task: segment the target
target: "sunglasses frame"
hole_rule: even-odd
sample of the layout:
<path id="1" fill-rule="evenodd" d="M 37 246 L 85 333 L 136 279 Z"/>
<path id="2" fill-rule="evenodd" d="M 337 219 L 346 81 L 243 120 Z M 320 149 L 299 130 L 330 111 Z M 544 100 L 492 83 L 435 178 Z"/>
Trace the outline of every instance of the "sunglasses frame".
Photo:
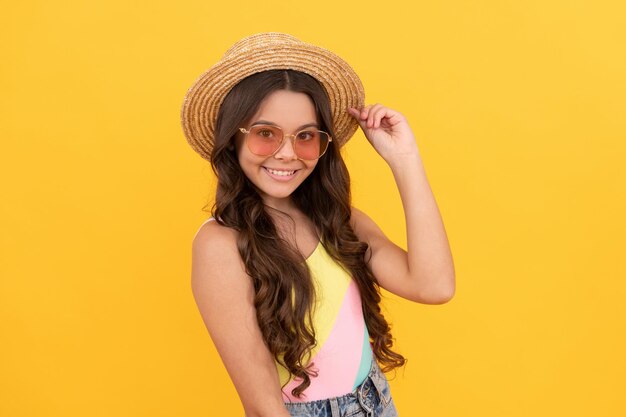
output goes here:
<path id="1" fill-rule="evenodd" d="M 312 159 L 308 159 L 302 158 L 297 154 L 296 138 L 300 133 L 309 131 L 311 130 L 303 129 L 293 134 L 286 134 L 280 126 L 264 124 L 252 125 L 249 130 L 242 127 L 238 128 L 245 136 L 246 145 L 252 154 L 259 156 L 268 157 L 275 155 L 282 147 L 284 143 L 286 137 L 290 137 L 291 139 L 294 152 L 299 159 L 303 160 L 312 161 L 316 160 L 320 158 L 325 154 L 328 149 L 331 141 L 332 143 L 332 138 L 329 133 L 321 130 L 315 129 L 314 130 L 321 133 L 325 134 L 328 138 L 327 142 L 326 147 L 322 153 L 316 158 Z M 278 146 L 274 152 L 270 154 L 266 155 L 257 154 L 251 150 L 249 144 L 248 139 L 248 135 L 253 127 L 258 127 L 256 126 L 275 128 L 280 130 L 282 134 L 282 138 Z"/>

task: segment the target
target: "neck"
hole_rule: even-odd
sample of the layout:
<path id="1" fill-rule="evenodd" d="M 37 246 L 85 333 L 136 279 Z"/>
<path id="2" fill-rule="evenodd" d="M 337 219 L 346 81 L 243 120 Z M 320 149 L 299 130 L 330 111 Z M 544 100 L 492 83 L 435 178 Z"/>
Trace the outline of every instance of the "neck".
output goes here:
<path id="1" fill-rule="evenodd" d="M 286 213 L 292 213 L 295 211 L 299 211 L 296 206 L 291 197 L 281 198 L 282 199 L 276 198 L 264 197 L 263 200 L 265 206 L 271 209 Z"/>

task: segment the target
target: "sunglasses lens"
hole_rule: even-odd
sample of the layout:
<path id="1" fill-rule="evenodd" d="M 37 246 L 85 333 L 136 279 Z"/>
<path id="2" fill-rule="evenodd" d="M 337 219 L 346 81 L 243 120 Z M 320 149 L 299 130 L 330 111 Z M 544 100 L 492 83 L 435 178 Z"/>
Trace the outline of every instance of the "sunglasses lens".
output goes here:
<path id="1" fill-rule="evenodd" d="M 273 154 L 278 149 L 283 137 L 283 132 L 277 127 L 266 125 L 257 125 L 252 127 L 251 127 L 247 138 L 249 150 L 255 154 L 261 156 L 268 156 Z"/>
<path id="2" fill-rule="evenodd" d="M 329 135 L 324 132 L 316 130 L 303 130 L 298 133 L 296 137 L 296 147 L 295 151 L 298 157 L 305 160 L 313 160 L 318 158 L 323 155 L 327 148 L 329 140 Z"/>

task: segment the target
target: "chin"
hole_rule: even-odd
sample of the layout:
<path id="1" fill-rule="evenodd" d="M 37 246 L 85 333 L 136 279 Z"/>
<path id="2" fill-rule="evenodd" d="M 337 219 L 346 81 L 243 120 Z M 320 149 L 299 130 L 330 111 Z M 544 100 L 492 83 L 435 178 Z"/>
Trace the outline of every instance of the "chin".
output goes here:
<path id="1" fill-rule="evenodd" d="M 263 197 L 267 197 L 273 199 L 286 199 L 290 198 L 295 190 L 289 190 L 291 191 L 281 192 L 265 192 L 261 191 L 262 198 Z"/>

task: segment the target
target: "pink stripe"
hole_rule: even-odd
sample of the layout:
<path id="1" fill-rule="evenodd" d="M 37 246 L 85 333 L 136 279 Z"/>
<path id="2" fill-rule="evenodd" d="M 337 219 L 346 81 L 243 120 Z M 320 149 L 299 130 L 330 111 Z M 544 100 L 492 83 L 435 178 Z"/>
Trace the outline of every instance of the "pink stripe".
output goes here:
<path id="1" fill-rule="evenodd" d="M 293 397 L 290 391 L 302 381 L 298 379 L 291 380 L 286 386 L 283 395 L 284 401 L 298 402 L 311 401 L 343 395 L 351 392 L 356 375 L 359 369 L 363 347 L 364 321 L 360 296 L 356 283 L 351 279 L 335 323 L 327 340 L 312 360 L 315 368 L 319 371 L 318 376 L 311 378 L 311 384 L 304 392 L 302 398 Z"/>

